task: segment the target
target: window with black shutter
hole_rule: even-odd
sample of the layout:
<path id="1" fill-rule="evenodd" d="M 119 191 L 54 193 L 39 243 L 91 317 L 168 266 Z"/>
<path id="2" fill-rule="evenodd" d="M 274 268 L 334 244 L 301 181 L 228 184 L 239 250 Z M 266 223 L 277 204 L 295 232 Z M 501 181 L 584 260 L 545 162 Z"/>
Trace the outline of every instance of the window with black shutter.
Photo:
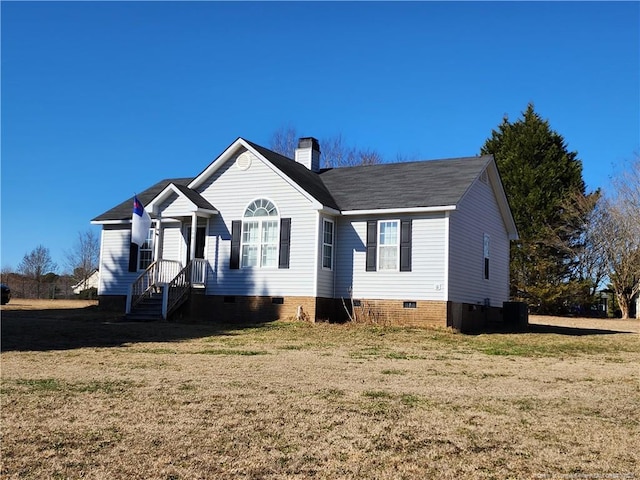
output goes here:
<path id="1" fill-rule="evenodd" d="M 130 246 L 129 255 L 129 259 L 128 272 L 138 272 L 138 256 L 139 246 L 131 241 Z"/>
<path id="2" fill-rule="evenodd" d="M 279 260 L 278 268 L 285 269 L 289 269 L 290 253 L 290 242 L 291 218 L 282 218 L 280 224 Z"/>
<path id="3" fill-rule="evenodd" d="M 377 242 L 377 220 L 371 220 L 367 222 L 366 245 L 366 271 L 376 271 L 376 264 Z"/>
<path id="4" fill-rule="evenodd" d="M 402 220 L 401 223 L 400 248 L 400 271 L 411 271 L 412 263 L 412 220 Z"/>
<path id="5" fill-rule="evenodd" d="M 240 247 L 241 241 L 242 221 L 237 220 L 232 222 L 232 231 L 231 246 L 230 265 L 229 269 L 239 269 L 240 263 Z"/>

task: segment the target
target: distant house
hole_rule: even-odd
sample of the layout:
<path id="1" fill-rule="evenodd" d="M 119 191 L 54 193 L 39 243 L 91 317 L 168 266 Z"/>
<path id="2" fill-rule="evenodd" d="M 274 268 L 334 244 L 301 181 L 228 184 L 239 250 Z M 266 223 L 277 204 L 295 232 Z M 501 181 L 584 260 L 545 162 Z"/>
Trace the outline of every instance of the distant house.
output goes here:
<path id="1" fill-rule="evenodd" d="M 70 286 L 74 294 L 79 294 L 85 290 L 92 288 L 98 288 L 99 284 L 99 270 L 95 270 L 86 280 L 82 280 L 74 285 Z"/>
<path id="2" fill-rule="evenodd" d="M 155 295 L 163 317 L 182 312 L 216 321 L 302 317 L 317 320 L 343 318 L 347 310 L 393 324 L 465 328 L 489 318 L 500 318 L 504 301 L 509 302 L 509 245 L 518 234 L 493 157 L 487 156 L 327 169 L 319 169 L 320 146 L 315 138 L 301 138 L 292 160 L 240 137 L 193 178 L 164 179 L 137 195 L 153 219 L 147 242 L 140 248 L 131 243 L 131 198 L 91 220 L 102 226 L 99 295 L 101 304 L 115 306 L 135 315 L 136 305 L 149 305 Z"/>

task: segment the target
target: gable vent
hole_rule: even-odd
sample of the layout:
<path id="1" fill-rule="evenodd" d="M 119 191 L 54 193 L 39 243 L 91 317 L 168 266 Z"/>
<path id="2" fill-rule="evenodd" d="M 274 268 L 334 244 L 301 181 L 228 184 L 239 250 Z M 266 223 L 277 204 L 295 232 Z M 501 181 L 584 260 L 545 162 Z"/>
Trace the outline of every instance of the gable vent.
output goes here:
<path id="1" fill-rule="evenodd" d="M 483 183 L 487 184 L 489 183 L 488 174 L 486 170 L 485 169 L 482 173 L 480 178 Z"/>
<path id="2" fill-rule="evenodd" d="M 251 154 L 248 152 L 244 152 L 237 157 L 236 162 L 236 166 L 241 170 L 247 170 L 250 168 L 252 160 L 251 158 Z"/>

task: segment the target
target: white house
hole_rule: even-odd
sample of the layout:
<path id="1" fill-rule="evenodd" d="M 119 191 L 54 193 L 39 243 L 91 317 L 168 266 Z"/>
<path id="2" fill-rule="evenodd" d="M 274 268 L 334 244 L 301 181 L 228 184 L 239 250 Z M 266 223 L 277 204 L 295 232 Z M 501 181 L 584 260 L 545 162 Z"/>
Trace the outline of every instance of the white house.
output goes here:
<path id="1" fill-rule="evenodd" d="M 223 321 L 303 316 L 312 320 L 337 319 L 345 316 L 345 305 L 395 324 L 450 326 L 463 329 L 501 315 L 504 302 L 509 302 L 509 244 L 518 234 L 493 157 L 487 156 L 327 169 L 319 169 L 320 148 L 316 138 L 301 138 L 293 160 L 239 137 L 199 174 L 192 178 L 166 179 L 137 195 L 153 219 L 147 242 L 139 249 L 131 241 L 132 198 L 93 219 L 92 223 L 102 225 L 99 294 L 101 304 L 117 306 L 133 313 L 142 305 L 149 309 L 155 295 L 164 317 L 183 314 Z"/>
<path id="2" fill-rule="evenodd" d="M 79 282 L 71 286 L 71 288 L 74 294 L 79 294 L 85 290 L 92 288 L 98 288 L 99 284 L 99 270 L 94 270 L 86 279 Z"/>

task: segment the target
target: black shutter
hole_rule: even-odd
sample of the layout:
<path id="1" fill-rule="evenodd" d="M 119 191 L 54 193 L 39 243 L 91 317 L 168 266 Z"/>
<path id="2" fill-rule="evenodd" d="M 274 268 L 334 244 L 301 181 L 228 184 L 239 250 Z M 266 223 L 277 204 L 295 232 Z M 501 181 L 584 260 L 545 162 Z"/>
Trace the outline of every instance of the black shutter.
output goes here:
<path id="1" fill-rule="evenodd" d="M 412 261 L 411 257 L 412 249 L 412 220 L 402 220 L 401 223 L 400 248 L 400 271 L 411 271 Z"/>
<path id="2" fill-rule="evenodd" d="M 279 263 L 278 268 L 287 269 L 289 268 L 290 256 L 290 240 L 291 218 L 282 218 L 281 221 L 280 228 Z"/>
<path id="3" fill-rule="evenodd" d="M 136 243 L 130 242 L 129 260 L 128 271 L 131 272 L 138 272 L 138 259 L 139 247 Z"/>
<path id="4" fill-rule="evenodd" d="M 242 221 L 232 221 L 232 233 L 231 244 L 230 265 L 229 269 L 239 269 L 240 263 L 240 251 L 242 228 Z"/>
<path id="5" fill-rule="evenodd" d="M 376 219 L 371 221 L 367 221 L 366 249 L 366 271 L 376 271 L 376 264 L 377 242 L 377 223 Z"/>

